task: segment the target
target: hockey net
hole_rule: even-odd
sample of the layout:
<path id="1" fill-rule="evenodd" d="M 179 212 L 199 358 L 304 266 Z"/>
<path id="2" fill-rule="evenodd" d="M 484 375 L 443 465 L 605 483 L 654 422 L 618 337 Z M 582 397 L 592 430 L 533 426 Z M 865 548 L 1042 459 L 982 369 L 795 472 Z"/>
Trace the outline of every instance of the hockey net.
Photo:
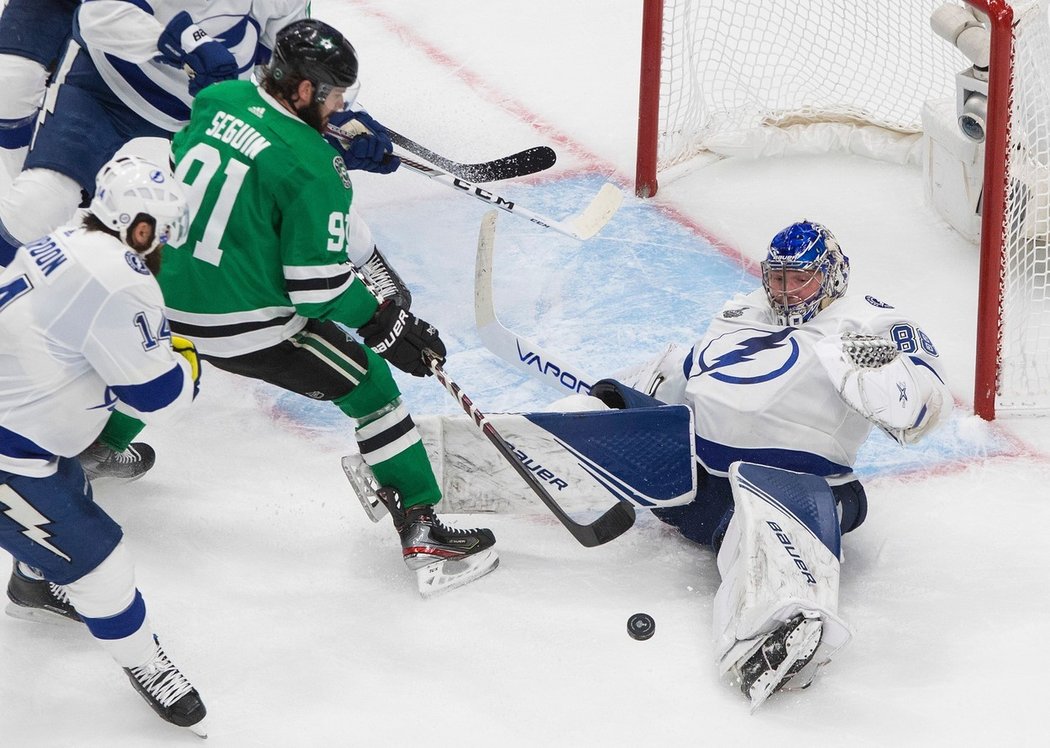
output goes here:
<path id="1" fill-rule="evenodd" d="M 686 162 L 736 155 L 759 157 L 789 153 L 843 150 L 900 162 L 922 162 L 923 104 L 957 96 L 956 76 L 974 63 L 931 30 L 930 17 L 946 0 L 645 0 L 636 192 L 643 197 L 657 193 L 657 175 Z M 971 7 L 990 32 L 991 45 L 980 223 L 981 272 L 974 410 L 987 419 L 1006 412 L 1050 413 L 1050 271 L 1046 246 L 1050 227 L 1050 47 L 1045 0 L 954 0 L 954 5 Z"/>

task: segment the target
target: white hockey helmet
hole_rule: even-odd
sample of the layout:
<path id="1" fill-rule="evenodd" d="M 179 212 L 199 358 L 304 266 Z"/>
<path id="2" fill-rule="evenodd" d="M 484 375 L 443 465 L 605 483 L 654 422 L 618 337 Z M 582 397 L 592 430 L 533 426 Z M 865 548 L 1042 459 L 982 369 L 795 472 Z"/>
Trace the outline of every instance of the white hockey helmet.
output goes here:
<path id="1" fill-rule="evenodd" d="M 144 214 L 155 222 L 154 241 L 148 249 L 139 253 L 146 255 L 162 244 L 180 244 L 185 240 L 189 226 L 188 205 L 182 188 L 169 171 L 139 156 L 129 155 L 115 158 L 104 165 L 96 178 L 96 193 L 88 208 L 104 225 L 118 232 L 122 241 L 128 243 L 127 233 L 137 216 Z"/>

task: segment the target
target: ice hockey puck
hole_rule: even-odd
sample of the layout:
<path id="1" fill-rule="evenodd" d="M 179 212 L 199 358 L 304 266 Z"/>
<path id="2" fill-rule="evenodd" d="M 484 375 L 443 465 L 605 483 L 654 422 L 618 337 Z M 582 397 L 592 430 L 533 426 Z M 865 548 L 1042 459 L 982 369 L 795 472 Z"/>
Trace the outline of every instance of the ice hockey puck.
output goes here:
<path id="1" fill-rule="evenodd" d="M 637 613 L 630 616 L 627 623 L 627 630 L 630 636 L 637 640 L 646 640 L 652 637 L 655 631 L 655 622 L 652 616 L 645 613 Z"/>

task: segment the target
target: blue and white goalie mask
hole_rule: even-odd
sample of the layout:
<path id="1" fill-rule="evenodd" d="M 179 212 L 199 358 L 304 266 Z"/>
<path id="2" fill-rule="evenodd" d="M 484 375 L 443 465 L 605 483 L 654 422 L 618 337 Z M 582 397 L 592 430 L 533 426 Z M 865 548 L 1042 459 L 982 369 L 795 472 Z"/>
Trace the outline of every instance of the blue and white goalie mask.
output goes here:
<path id="1" fill-rule="evenodd" d="M 808 221 L 800 221 L 781 230 L 771 241 L 766 259 L 761 264 L 763 286 L 777 322 L 782 325 L 797 326 L 811 319 L 822 309 L 846 292 L 849 274 L 849 259 L 842 252 L 833 234 L 823 225 Z"/>

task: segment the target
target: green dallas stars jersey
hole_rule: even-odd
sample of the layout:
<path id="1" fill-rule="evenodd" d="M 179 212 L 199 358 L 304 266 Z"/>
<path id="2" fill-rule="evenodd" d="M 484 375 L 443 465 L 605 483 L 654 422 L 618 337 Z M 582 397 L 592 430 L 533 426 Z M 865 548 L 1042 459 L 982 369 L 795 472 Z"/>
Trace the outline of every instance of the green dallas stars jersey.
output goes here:
<path id="1" fill-rule="evenodd" d="M 348 213 L 354 192 L 342 158 L 314 129 L 281 107 L 274 99 L 248 81 L 230 81 L 209 86 L 196 97 L 189 124 L 175 136 L 172 147 L 178 177 L 186 186 L 192 220 L 188 238 L 181 247 L 167 247 L 159 277 L 173 332 L 192 339 L 201 353 L 221 357 L 235 356 L 272 346 L 302 330 L 307 318 L 330 319 L 356 329 L 372 318 L 378 303 L 354 272 L 347 258 Z"/>

